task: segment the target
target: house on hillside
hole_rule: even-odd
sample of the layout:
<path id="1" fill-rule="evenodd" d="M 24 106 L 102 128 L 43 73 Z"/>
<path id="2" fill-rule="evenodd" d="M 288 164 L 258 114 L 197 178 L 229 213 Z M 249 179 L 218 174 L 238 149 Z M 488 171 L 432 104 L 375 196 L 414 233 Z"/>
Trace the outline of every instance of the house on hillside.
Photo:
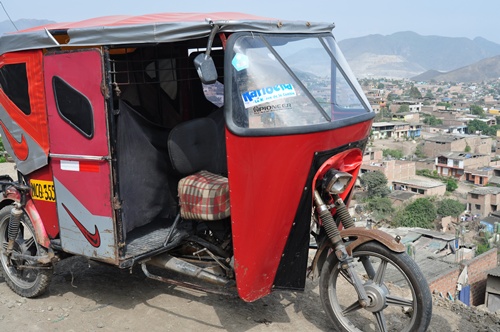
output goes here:
<path id="1" fill-rule="evenodd" d="M 393 113 L 392 116 L 392 121 L 407 122 L 416 123 L 420 122 L 420 115 L 419 113 L 409 112 L 405 112 L 401 113 Z"/>
<path id="2" fill-rule="evenodd" d="M 436 169 L 439 175 L 449 177 L 453 177 L 459 180 L 465 180 L 465 169 L 468 168 L 468 169 L 479 168 L 489 166 L 490 160 L 489 155 L 477 154 L 461 152 L 449 152 L 442 154 L 438 154 L 435 159 Z"/>
<path id="3" fill-rule="evenodd" d="M 471 191 L 467 194 L 467 209 L 474 215 L 484 216 L 484 217 L 488 216 L 493 212 L 497 211 L 500 204 L 500 187 L 480 187 L 482 188 L 477 188 Z"/>
<path id="4" fill-rule="evenodd" d="M 360 172 L 362 174 L 369 172 L 375 171 L 379 171 L 385 175 L 387 179 L 389 184 L 394 180 L 402 180 L 409 179 L 415 176 L 415 163 L 411 161 L 401 160 L 396 160 L 392 159 L 390 160 L 375 160 L 363 161 Z"/>
<path id="5" fill-rule="evenodd" d="M 410 129 L 409 123 L 403 122 L 378 122 L 372 124 L 372 130 L 374 139 L 379 139 L 390 138 L 399 139 L 409 137 L 408 133 Z"/>
<path id="6" fill-rule="evenodd" d="M 492 167 L 482 167 L 478 168 L 466 168 L 465 171 L 465 181 L 481 186 L 485 186 L 489 184 L 489 180 L 493 177 L 494 173 L 494 168 Z"/>
<path id="7" fill-rule="evenodd" d="M 407 191 L 411 192 L 425 196 L 443 196 L 446 191 L 446 186 L 443 182 L 434 180 L 427 178 L 417 177 L 412 178 L 404 180 L 392 180 L 392 189 L 396 191 L 397 190 Z"/>
<path id="8" fill-rule="evenodd" d="M 492 138 L 488 136 L 470 135 L 437 135 L 439 136 L 430 137 L 425 139 L 423 145 L 423 151 L 426 156 L 435 156 L 441 153 L 446 153 L 452 151 L 458 151 L 456 152 L 465 151 L 469 147 L 471 153 L 484 154 L 490 154 L 492 150 Z"/>

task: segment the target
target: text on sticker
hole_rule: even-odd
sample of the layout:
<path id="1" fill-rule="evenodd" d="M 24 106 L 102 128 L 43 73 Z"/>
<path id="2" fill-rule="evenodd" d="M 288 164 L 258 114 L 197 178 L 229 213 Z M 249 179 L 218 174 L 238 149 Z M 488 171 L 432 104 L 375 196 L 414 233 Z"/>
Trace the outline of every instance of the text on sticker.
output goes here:
<path id="1" fill-rule="evenodd" d="M 271 86 L 256 90 L 252 90 L 242 93 L 242 98 L 246 109 L 247 108 L 264 103 L 288 97 L 296 96 L 296 93 L 292 84 L 276 84 L 278 85 Z"/>

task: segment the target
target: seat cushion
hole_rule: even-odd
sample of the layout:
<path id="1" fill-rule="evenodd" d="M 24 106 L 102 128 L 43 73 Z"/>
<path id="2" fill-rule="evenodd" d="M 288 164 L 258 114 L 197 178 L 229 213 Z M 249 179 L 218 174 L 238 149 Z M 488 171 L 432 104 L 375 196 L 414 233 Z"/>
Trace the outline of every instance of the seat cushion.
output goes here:
<path id="1" fill-rule="evenodd" d="M 179 182 L 178 186 L 180 209 L 181 217 L 185 219 L 202 220 L 218 220 L 226 218 L 230 215 L 229 193 L 228 178 L 203 170 L 183 178 Z"/>

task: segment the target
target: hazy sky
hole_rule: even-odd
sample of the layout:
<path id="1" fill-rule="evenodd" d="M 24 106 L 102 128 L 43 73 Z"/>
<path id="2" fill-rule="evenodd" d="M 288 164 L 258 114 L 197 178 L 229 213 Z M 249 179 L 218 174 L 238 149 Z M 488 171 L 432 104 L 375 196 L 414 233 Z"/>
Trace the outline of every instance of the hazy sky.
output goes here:
<path id="1" fill-rule="evenodd" d="M 500 0 L 422 0 L 418 1 L 392 0 L 347 1 L 329 0 L 292 0 L 288 1 L 266 0 L 116 0 L 0 0 L 13 20 L 28 18 L 53 20 L 59 22 L 76 21 L 98 16 L 119 15 L 137 15 L 164 12 L 201 12 L 234 11 L 282 19 L 294 19 L 310 21 L 335 22 L 334 34 L 338 40 L 372 34 L 388 35 L 400 31 L 413 31 L 422 35 L 436 35 L 450 37 L 466 37 L 472 39 L 479 36 L 500 44 L 499 22 L 500 16 Z M 0 21 L 9 19 L 0 7 Z"/>

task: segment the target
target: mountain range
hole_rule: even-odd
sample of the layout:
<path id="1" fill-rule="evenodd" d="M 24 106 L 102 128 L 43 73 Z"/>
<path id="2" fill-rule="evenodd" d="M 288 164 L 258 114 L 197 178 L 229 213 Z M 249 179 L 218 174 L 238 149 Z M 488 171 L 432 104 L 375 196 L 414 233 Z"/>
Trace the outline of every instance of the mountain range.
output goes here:
<path id="1" fill-rule="evenodd" d="M 339 45 L 357 78 L 392 78 L 397 79 L 408 78 L 418 80 L 477 82 L 500 78 L 500 45 L 480 37 L 473 39 L 436 36 L 424 36 L 413 32 L 408 31 L 385 35 L 375 34 L 356 38 L 352 38 L 339 41 Z M 47 20 L 23 19 L 14 22 L 18 30 L 56 22 Z M 0 34 L 15 31 L 13 24 L 9 21 L 2 21 L 0 25 Z M 309 60 L 312 67 L 317 66 L 313 57 Z"/>
<path id="2" fill-rule="evenodd" d="M 413 32 L 399 32 L 387 36 L 377 35 L 371 35 L 339 41 L 339 45 L 357 77 L 413 78 L 428 71 L 427 77 L 431 77 L 431 73 L 442 75 L 446 72 L 452 71 L 474 64 L 475 69 L 465 69 L 452 75 L 458 80 L 465 81 L 480 81 L 489 76 L 487 72 L 479 72 L 475 75 L 475 71 L 488 67 L 486 64 L 476 65 L 477 62 L 490 58 L 489 66 L 498 67 L 491 64 L 499 60 L 495 57 L 500 54 L 500 45 L 479 37 L 472 40 L 467 38 L 458 38 L 435 36 L 423 36 Z M 461 73 L 468 72 L 467 79 L 462 79 Z M 491 77 L 496 78 L 500 77 L 500 72 Z"/>

